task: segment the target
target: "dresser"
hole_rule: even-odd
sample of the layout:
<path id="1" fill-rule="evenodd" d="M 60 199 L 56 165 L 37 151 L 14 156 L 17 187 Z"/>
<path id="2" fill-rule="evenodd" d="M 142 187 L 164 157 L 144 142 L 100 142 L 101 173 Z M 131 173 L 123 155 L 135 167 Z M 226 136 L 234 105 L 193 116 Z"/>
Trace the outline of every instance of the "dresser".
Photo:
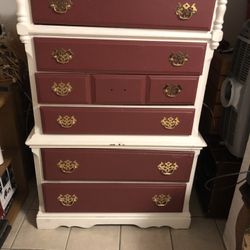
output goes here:
<path id="1" fill-rule="evenodd" d="M 189 202 L 197 159 L 201 149 L 206 145 L 198 131 L 199 122 L 208 72 L 213 53 L 222 38 L 222 26 L 227 0 L 219 0 L 183 2 L 176 0 L 110 0 L 106 1 L 96 0 L 17 0 L 18 12 L 18 20 L 17 29 L 26 51 L 28 60 L 35 124 L 34 128 L 27 140 L 34 156 L 39 202 L 39 209 L 36 219 L 38 228 L 45 229 L 61 226 L 72 226 L 89 227 L 99 224 L 133 224 L 141 227 L 168 226 L 175 228 L 189 228 L 191 220 Z"/>

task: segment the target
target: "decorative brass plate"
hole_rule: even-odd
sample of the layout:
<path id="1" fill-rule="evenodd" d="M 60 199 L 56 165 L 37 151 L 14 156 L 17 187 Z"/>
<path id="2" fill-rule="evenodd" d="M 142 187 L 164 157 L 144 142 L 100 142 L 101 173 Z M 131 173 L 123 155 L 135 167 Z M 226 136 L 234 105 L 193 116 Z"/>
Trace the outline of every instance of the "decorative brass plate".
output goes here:
<path id="1" fill-rule="evenodd" d="M 171 197 L 168 193 L 168 195 L 161 194 L 159 195 L 155 195 L 152 197 L 152 201 L 156 203 L 155 204 L 159 207 L 164 207 L 171 201 Z"/>
<path id="2" fill-rule="evenodd" d="M 67 11 L 71 8 L 73 4 L 71 0 L 53 0 L 50 2 L 50 6 L 54 11 L 55 12 L 60 14 L 64 14 L 68 12 Z"/>
<path id="3" fill-rule="evenodd" d="M 184 66 L 185 63 L 188 62 L 189 59 L 187 54 L 185 54 L 182 52 L 179 52 L 175 53 L 171 53 L 169 57 L 169 61 L 172 66 L 176 67 L 180 67 Z"/>
<path id="4" fill-rule="evenodd" d="M 73 53 L 70 49 L 66 50 L 62 48 L 58 48 L 60 49 L 55 49 L 52 53 L 53 58 L 55 59 L 57 63 L 64 64 L 66 64 L 70 62 L 73 58 Z"/>
<path id="5" fill-rule="evenodd" d="M 166 97 L 174 98 L 175 97 L 180 93 L 181 93 L 182 89 L 183 88 L 179 85 L 168 84 L 164 87 L 163 92 L 164 93 Z"/>
<path id="6" fill-rule="evenodd" d="M 69 95 L 72 91 L 72 87 L 70 83 L 71 82 L 65 83 L 62 82 L 58 83 L 54 82 L 51 88 L 54 93 L 59 96 L 63 97 Z"/>
<path id="7" fill-rule="evenodd" d="M 77 121 L 77 119 L 73 116 L 69 116 L 67 115 L 63 116 L 59 115 L 59 117 L 57 119 L 58 124 L 62 127 L 65 128 L 71 128 Z"/>
<path id="8" fill-rule="evenodd" d="M 172 175 L 178 168 L 178 166 L 176 162 L 172 163 L 174 162 L 161 162 L 157 167 L 160 172 L 164 175 Z"/>
<path id="9" fill-rule="evenodd" d="M 74 172 L 79 166 L 78 162 L 77 161 L 65 160 L 66 161 L 60 160 L 57 164 L 57 166 L 63 173 L 70 174 Z"/>
<path id="10" fill-rule="evenodd" d="M 194 2 L 192 5 L 188 3 L 182 4 L 183 3 L 178 3 L 177 9 L 176 11 L 176 15 L 180 18 L 178 19 L 185 20 L 189 20 L 193 15 L 197 13 L 198 9 L 197 11 L 196 5 Z"/>
<path id="11" fill-rule="evenodd" d="M 67 194 L 60 194 L 57 199 L 62 205 L 63 206 L 69 207 L 74 205 L 78 200 L 78 198 L 74 193 L 73 195 Z"/>
<path id="12" fill-rule="evenodd" d="M 164 117 L 161 121 L 161 125 L 165 128 L 170 130 L 176 128 L 180 123 L 180 121 L 178 117 L 172 118 L 174 117 Z"/>

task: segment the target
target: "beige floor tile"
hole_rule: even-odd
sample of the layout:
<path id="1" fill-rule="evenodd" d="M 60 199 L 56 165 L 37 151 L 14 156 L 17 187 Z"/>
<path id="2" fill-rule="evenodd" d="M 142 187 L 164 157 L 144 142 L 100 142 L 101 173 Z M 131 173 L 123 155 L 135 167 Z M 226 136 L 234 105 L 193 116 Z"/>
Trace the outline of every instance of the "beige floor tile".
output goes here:
<path id="1" fill-rule="evenodd" d="M 35 221 L 36 211 L 32 210 L 30 210 L 27 214 L 27 215 L 24 221 L 14 242 L 12 246 L 12 249 L 36 249 L 57 250 L 61 250 L 65 249 L 70 229 L 66 228 L 59 228 L 51 230 L 40 230 L 35 227 Z"/>
<path id="2" fill-rule="evenodd" d="M 122 226 L 121 235 L 121 245 L 120 250 L 172 250 L 170 233 L 169 228 L 165 227 L 159 228 L 151 228 L 143 229 L 133 226 Z"/>
<path id="3" fill-rule="evenodd" d="M 70 234 L 66 250 L 119 250 L 119 248 L 120 226 L 96 226 L 88 229 L 76 228 L 72 228 Z"/>
<path id="4" fill-rule="evenodd" d="M 11 248 L 11 247 L 22 224 L 24 220 L 26 215 L 25 216 L 25 211 L 21 210 L 18 214 L 13 224 L 8 236 L 5 241 L 2 247 L 5 248 Z"/>
<path id="5" fill-rule="evenodd" d="M 226 221 L 226 219 L 216 219 L 215 221 L 216 223 L 221 236 L 223 235 L 225 227 Z"/>
<path id="6" fill-rule="evenodd" d="M 215 223 L 214 219 L 198 218 L 192 218 L 191 228 L 186 230 L 171 230 L 173 245 L 174 250 L 224 250 L 223 243 Z"/>

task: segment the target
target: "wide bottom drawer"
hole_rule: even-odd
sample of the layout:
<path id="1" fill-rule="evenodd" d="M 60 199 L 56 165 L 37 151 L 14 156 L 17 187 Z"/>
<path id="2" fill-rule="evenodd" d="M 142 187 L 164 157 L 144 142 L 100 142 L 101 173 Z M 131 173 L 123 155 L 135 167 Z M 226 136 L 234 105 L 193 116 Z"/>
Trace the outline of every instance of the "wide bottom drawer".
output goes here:
<path id="1" fill-rule="evenodd" d="M 52 183 L 43 184 L 45 212 L 182 212 L 185 193 L 186 185 L 182 184 L 145 184 L 111 183 L 66 183 L 68 184 L 62 183 L 58 184 Z"/>

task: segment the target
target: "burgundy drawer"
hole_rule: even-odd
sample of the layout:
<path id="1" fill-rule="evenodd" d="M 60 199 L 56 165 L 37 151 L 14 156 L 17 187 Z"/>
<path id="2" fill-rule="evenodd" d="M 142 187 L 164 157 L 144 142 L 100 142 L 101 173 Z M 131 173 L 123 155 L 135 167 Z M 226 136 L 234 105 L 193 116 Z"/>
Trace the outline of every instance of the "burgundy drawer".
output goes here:
<path id="1" fill-rule="evenodd" d="M 95 40 L 81 39 L 47 38 L 34 38 L 37 67 L 38 71 L 59 71 L 63 72 L 68 71 L 106 73 L 104 72 L 117 73 L 129 73 L 134 74 L 138 73 L 155 74 L 173 74 L 200 75 L 202 72 L 206 47 L 206 43 L 183 43 L 167 42 L 147 41 Z"/>
<path id="2" fill-rule="evenodd" d="M 43 186 L 45 209 L 46 212 L 182 212 L 186 186 L 183 184 L 174 185 L 160 184 L 130 184 L 126 183 L 120 184 L 89 183 L 79 184 L 71 183 L 51 184 L 43 184 Z"/>
<path id="3" fill-rule="evenodd" d="M 38 98 L 38 103 L 69 104 L 84 104 L 88 103 L 103 104 L 188 104 L 193 104 L 195 99 L 197 86 L 199 78 L 194 76 L 158 76 L 136 75 L 90 75 L 66 73 L 54 74 L 56 73 L 36 73 L 36 82 Z"/>
<path id="4" fill-rule="evenodd" d="M 199 77 L 183 76 L 149 76 L 150 88 L 148 92 L 149 98 L 147 103 L 152 104 L 194 104 Z"/>
<path id="5" fill-rule="evenodd" d="M 44 178 L 47 180 L 74 180 L 109 181 L 171 181 L 188 182 L 193 161 L 194 153 L 192 152 L 183 152 L 154 150 L 136 150 L 102 149 L 61 149 L 48 149 L 42 149 L 42 158 L 44 174 Z"/>
<path id="6" fill-rule="evenodd" d="M 175 29 L 188 29 L 209 30 L 211 25 L 213 13 L 214 12 L 215 0 L 203 1 L 205 0 L 198 0 L 190 2 L 175 0 L 156 0 L 152 1 L 148 0 L 111 0 L 107 1 L 99 0 L 71 0 L 72 3 L 68 9 L 64 6 L 60 9 L 56 4 L 50 5 L 57 1 L 31 0 L 31 5 L 34 23 L 39 24 L 53 24 L 74 25 L 97 26 L 126 27 L 164 28 Z M 196 10 L 191 6 L 195 3 Z M 183 9 L 188 15 L 183 15 Z M 180 15 L 176 14 L 178 8 Z M 67 6 L 69 1 L 64 1 Z"/>
<path id="7" fill-rule="evenodd" d="M 43 131 L 46 134 L 120 134 L 157 135 L 187 135 L 191 134 L 194 115 L 194 109 L 168 109 L 164 108 L 160 109 L 146 108 L 118 108 L 80 107 L 40 107 Z"/>
<path id="8" fill-rule="evenodd" d="M 36 74 L 36 83 L 38 99 L 39 103 L 47 103 L 68 104 L 66 103 L 76 104 L 91 103 L 91 83 L 90 76 L 85 75 L 81 74 L 65 74 L 59 73 L 61 74 Z"/>

